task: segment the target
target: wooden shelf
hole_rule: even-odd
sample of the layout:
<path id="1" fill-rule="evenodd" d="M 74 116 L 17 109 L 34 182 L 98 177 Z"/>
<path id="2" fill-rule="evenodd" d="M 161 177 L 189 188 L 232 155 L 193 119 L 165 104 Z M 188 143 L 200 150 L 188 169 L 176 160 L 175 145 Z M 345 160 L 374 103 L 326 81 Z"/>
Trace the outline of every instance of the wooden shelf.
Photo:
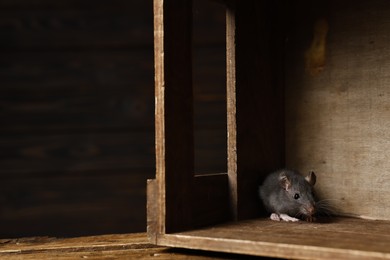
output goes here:
<path id="1" fill-rule="evenodd" d="M 212 227 L 183 232 L 162 235 L 158 240 L 158 244 L 168 246 L 224 252 L 230 252 L 262 256 L 307 259 L 390 259 L 390 222 L 347 218 L 332 218 L 324 220 L 313 223 L 302 222 L 297 223 L 275 222 L 268 219 L 257 219 L 223 224 Z"/>

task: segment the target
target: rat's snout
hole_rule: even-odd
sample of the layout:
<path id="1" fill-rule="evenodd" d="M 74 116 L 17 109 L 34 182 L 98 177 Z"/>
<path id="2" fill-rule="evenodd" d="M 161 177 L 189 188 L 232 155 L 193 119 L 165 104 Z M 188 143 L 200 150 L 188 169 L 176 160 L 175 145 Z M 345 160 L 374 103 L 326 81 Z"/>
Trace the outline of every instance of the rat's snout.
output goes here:
<path id="1" fill-rule="evenodd" d="M 315 207 L 314 203 L 313 205 L 311 205 L 307 207 L 306 208 L 307 213 L 310 215 L 314 215 L 316 210 Z"/>
<path id="2" fill-rule="evenodd" d="M 305 215 L 311 216 L 314 215 L 316 211 L 315 204 L 311 204 L 313 205 L 308 205 L 303 207 L 302 213 Z"/>

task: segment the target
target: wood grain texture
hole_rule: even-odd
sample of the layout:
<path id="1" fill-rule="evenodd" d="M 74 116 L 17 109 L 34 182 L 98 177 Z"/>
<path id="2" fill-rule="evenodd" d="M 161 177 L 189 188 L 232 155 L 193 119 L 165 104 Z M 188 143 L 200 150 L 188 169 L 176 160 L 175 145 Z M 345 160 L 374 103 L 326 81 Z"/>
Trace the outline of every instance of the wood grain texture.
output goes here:
<path id="1" fill-rule="evenodd" d="M 80 134 L 66 135 L 68 134 L 27 136 L 19 135 L 4 135 L 0 140 L 3 149 L 0 153 L 1 158 L 0 163 L 1 169 L 0 173 L 3 178 L 27 178 L 43 176 L 57 177 L 66 174 L 87 172 L 119 171 L 126 169 L 133 171 L 136 170 L 147 169 L 150 171 L 154 170 L 153 134 L 150 132 L 127 133 L 106 134 Z M 129 154 L 133 154 L 135 156 L 128 157 Z"/>
<path id="2" fill-rule="evenodd" d="M 237 220 L 238 218 L 238 202 L 237 169 L 237 124 L 236 113 L 237 113 L 236 102 L 236 44 L 235 40 L 236 30 L 235 9 L 233 4 L 226 9 L 226 82 L 227 112 L 227 165 L 229 181 L 229 190 L 230 212 L 232 219 Z"/>
<path id="3" fill-rule="evenodd" d="M 82 259 L 86 258 L 91 259 L 160 259 L 166 260 L 175 259 L 193 259 L 197 260 L 220 259 L 235 259 L 239 258 L 248 259 L 248 256 L 244 256 L 189 250 L 173 250 L 168 248 L 150 244 L 145 233 L 132 233 L 134 234 L 116 235 L 110 235 L 83 237 L 64 239 L 52 237 L 34 237 L 14 239 L 4 239 L 0 240 L 0 258 L 5 259 Z"/>
<path id="4" fill-rule="evenodd" d="M 20 179 L 16 177 L 1 180 L 2 185 L 0 189 L 0 202 L 2 206 L 0 210 L 1 222 L 0 238 L 12 238 L 31 235 L 68 237 L 73 236 L 81 236 L 86 234 L 117 233 L 123 233 L 127 230 L 145 230 L 146 209 L 145 211 L 146 196 L 144 186 L 146 179 L 152 175 L 150 171 L 130 174 L 128 170 L 122 171 L 114 170 L 110 171 L 110 178 L 106 177 L 107 169 L 100 172 L 72 172 L 53 177 L 47 176 L 38 177 L 34 175 Z"/>
<path id="5" fill-rule="evenodd" d="M 305 172 L 313 169 L 317 175 L 317 190 L 322 197 L 330 200 L 338 213 L 368 218 L 390 220 L 390 209 L 387 204 L 390 199 L 390 176 L 388 172 L 390 161 L 388 150 L 390 143 L 389 129 L 390 125 L 389 92 L 389 75 L 390 61 L 388 40 L 390 5 L 388 1 L 346 1 L 342 3 L 335 1 L 327 1 L 327 13 L 307 1 L 296 8 L 295 27 L 291 34 L 288 54 L 286 89 L 286 143 L 287 165 Z M 326 43 L 326 61 L 322 72 L 314 77 L 304 69 L 303 55 L 311 43 L 315 23 L 319 18 L 326 19 L 329 24 L 329 33 Z M 306 16 L 302 13 L 311 13 L 311 16 Z"/>
<path id="6" fill-rule="evenodd" d="M 0 1 L 2 8 L 0 12 L 2 19 L 1 25 L 3 38 L 0 44 L 1 49 L 15 50 L 32 50 L 37 51 L 65 49 L 69 50 L 82 49 L 89 51 L 102 49 L 133 48 L 147 45 L 151 47 L 153 38 L 149 19 L 152 19 L 152 2 L 139 0 L 129 2 L 118 0 L 108 2 L 104 0 L 79 2 L 75 1 L 58 1 L 54 3 L 46 0 L 40 0 L 33 3 L 26 1 L 17 1 L 13 3 L 9 1 Z"/>
<path id="7" fill-rule="evenodd" d="M 214 227 L 167 235 L 160 239 L 160 245 L 227 252 L 240 253 L 261 256 L 300 259 L 390 259 L 390 251 L 388 246 L 390 242 L 390 224 L 386 221 L 374 221 L 344 218 L 333 218 L 329 222 L 317 223 L 311 223 L 303 222 L 295 223 L 277 222 L 265 219 L 250 220 L 219 225 Z"/>
<path id="8" fill-rule="evenodd" d="M 191 222 L 192 180 L 194 173 L 193 107 L 192 68 L 192 1 L 179 1 L 171 0 L 167 1 L 155 0 L 154 5 L 155 56 L 155 80 L 156 112 L 155 116 L 156 142 L 156 177 L 158 184 L 158 219 L 157 231 L 163 233 L 188 228 Z"/>

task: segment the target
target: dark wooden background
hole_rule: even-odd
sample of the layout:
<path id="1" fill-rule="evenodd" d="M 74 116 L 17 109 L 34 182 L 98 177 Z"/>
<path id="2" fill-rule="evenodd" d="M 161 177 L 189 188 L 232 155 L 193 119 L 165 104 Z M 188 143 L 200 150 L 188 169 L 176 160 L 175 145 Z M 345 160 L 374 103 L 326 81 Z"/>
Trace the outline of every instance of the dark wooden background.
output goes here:
<path id="1" fill-rule="evenodd" d="M 153 9 L 151 0 L 0 0 L 0 238 L 44 235 L 51 236 L 73 236 L 114 233 L 140 232 L 146 230 L 146 179 L 154 177 L 154 75 L 153 52 Z M 225 37 L 225 16 L 223 7 L 216 3 L 203 0 L 196 0 L 194 8 L 194 43 L 195 149 L 196 173 L 226 172 Z"/>

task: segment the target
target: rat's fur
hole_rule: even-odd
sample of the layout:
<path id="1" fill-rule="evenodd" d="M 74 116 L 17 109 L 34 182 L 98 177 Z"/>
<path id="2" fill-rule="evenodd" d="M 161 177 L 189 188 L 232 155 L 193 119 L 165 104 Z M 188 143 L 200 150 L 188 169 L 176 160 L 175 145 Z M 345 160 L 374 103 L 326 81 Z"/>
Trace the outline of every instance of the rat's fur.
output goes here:
<path id="1" fill-rule="evenodd" d="M 271 220 L 297 221 L 301 218 L 312 222 L 315 211 L 315 202 L 313 194 L 313 189 L 316 179 L 314 172 L 311 172 L 308 176 L 304 177 L 292 170 L 283 169 L 272 173 L 267 177 L 259 188 L 259 195 L 266 209 L 271 215 Z"/>

